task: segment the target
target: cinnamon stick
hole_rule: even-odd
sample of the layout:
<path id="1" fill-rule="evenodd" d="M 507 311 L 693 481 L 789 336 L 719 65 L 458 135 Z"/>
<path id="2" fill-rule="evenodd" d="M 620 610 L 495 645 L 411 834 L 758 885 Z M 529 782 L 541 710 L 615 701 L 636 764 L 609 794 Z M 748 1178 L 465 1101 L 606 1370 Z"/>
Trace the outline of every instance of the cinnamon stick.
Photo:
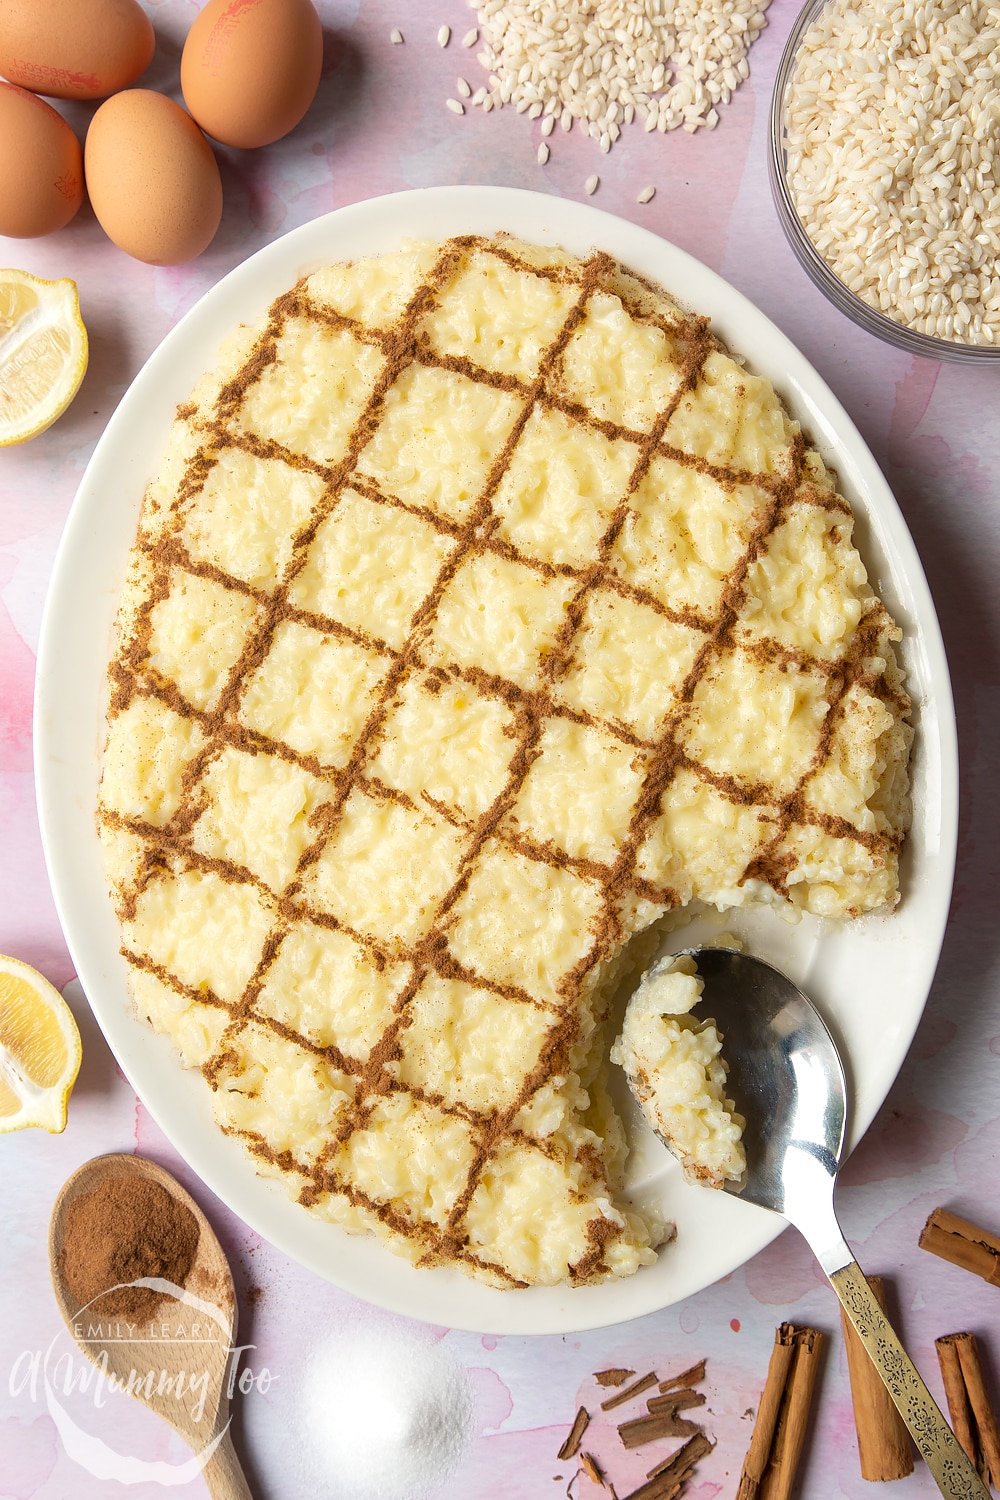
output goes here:
<path id="1" fill-rule="evenodd" d="M 594 1379 L 603 1387 L 619 1387 L 631 1376 L 635 1373 L 632 1369 L 614 1367 L 597 1372 Z"/>
<path id="2" fill-rule="evenodd" d="M 911 1474 L 914 1467 L 912 1444 L 906 1427 L 858 1334 L 842 1308 L 841 1317 L 847 1355 L 861 1474 L 868 1481 L 891 1481 Z M 885 1311 L 885 1292 L 882 1277 L 872 1276 L 866 1278 L 879 1306 Z"/>
<path id="3" fill-rule="evenodd" d="M 557 1455 L 558 1459 L 565 1461 L 575 1456 L 579 1448 L 590 1419 L 589 1414 L 585 1407 L 579 1407 L 568 1435 Z"/>
<path id="4" fill-rule="evenodd" d="M 984 1481 L 1000 1487 L 1000 1438 L 995 1417 L 987 1394 L 975 1336 L 972 1332 L 961 1332 L 937 1338 L 936 1345 L 952 1425 L 957 1439 Z"/>
<path id="5" fill-rule="evenodd" d="M 735 1500 L 789 1500 L 804 1442 L 814 1386 L 825 1336 L 817 1330 L 784 1323 L 777 1329 L 765 1385 Z"/>
<path id="6" fill-rule="evenodd" d="M 997 1422 L 986 1389 L 974 1333 L 967 1333 L 963 1339 L 956 1339 L 955 1344 L 974 1420 L 977 1428 L 980 1447 L 989 1475 L 989 1482 L 995 1487 L 1000 1487 L 1000 1434 L 997 1427 Z"/>
<path id="7" fill-rule="evenodd" d="M 955 1343 L 957 1335 L 949 1335 L 936 1339 L 935 1345 L 939 1361 L 952 1428 L 959 1443 L 975 1467 L 981 1472 L 979 1450 L 967 1393 Z"/>
<path id="8" fill-rule="evenodd" d="M 919 1246 L 955 1265 L 978 1275 L 992 1285 L 1000 1286 L 1000 1237 L 942 1208 L 936 1208 L 928 1218 L 919 1239 Z"/>

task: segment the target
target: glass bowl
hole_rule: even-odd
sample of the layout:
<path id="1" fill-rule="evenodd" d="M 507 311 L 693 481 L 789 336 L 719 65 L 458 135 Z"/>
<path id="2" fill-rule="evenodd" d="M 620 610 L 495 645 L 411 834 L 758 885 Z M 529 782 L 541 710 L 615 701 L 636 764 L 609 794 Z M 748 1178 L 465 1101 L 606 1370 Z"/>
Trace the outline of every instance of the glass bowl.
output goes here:
<path id="1" fill-rule="evenodd" d="M 770 124 L 769 177 L 773 196 L 781 226 L 797 259 L 809 277 L 833 305 L 867 331 L 905 352 L 935 359 L 986 365 L 1000 358 L 1000 346 L 970 345 L 935 337 L 896 322 L 861 299 L 840 279 L 814 247 L 798 215 L 787 179 L 787 161 L 785 147 L 785 100 L 787 87 L 804 34 L 823 9 L 828 0 L 807 0 L 794 25 L 781 57 L 772 98 Z"/>

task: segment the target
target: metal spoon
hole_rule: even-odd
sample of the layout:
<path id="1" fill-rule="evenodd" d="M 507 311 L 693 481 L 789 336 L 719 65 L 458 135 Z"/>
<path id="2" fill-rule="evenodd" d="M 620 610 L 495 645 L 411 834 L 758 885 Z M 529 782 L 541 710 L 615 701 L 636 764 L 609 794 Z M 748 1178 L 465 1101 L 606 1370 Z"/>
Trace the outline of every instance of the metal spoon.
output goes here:
<path id="1" fill-rule="evenodd" d="M 689 948 L 704 982 L 703 1014 L 714 1017 L 724 1038 L 723 1055 L 729 1066 L 728 1090 L 746 1121 L 743 1138 L 748 1164 L 743 1181 L 726 1187 L 744 1199 L 783 1216 L 803 1234 L 836 1292 L 943 1495 L 953 1500 L 988 1500 L 988 1493 L 888 1322 L 842 1234 L 834 1209 L 834 1192 L 844 1144 L 847 1087 L 843 1066 L 833 1039 L 814 1006 L 786 976 L 763 960 L 724 948 Z M 631 1089 L 642 1105 L 633 1077 L 627 1077 Z"/>

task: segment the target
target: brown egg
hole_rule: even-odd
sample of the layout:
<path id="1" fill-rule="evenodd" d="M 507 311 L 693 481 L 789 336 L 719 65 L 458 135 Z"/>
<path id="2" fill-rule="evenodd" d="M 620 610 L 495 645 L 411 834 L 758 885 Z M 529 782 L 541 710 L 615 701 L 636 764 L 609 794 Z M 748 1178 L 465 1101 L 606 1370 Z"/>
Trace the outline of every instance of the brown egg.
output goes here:
<path id="1" fill-rule="evenodd" d="M 35 237 L 59 229 L 75 215 L 82 201 L 84 176 L 81 146 L 68 124 L 51 106 L 22 88 L 0 81 L 0 234 L 16 237 Z"/>
<path id="2" fill-rule="evenodd" d="M 283 137 L 299 123 L 312 102 L 318 86 L 322 64 L 323 42 L 320 19 L 310 0 L 209 0 L 194 22 L 186 40 L 181 59 L 181 85 L 184 99 L 193 117 L 206 132 L 224 144 L 244 148 L 260 147 Z"/>
<path id="3" fill-rule="evenodd" d="M 185 262 L 202 253 L 215 235 L 222 214 L 222 186 L 217 163 L 208 142 L 186 112 L 168 97 L 149 90 L 130 90 L 112 96 L 95 112 L 84 147 L 87 188 L 97 218 L 112 241 L 131 256 L 151 264 L 170 265 Z"/>
<path id="4" fill-rule="evenodd" d="M 61 98 L 84 100 L 102 98 L 130 84 L 150 65 L 155 45 L 153 27 L 137 0 L 4 0 L 0 8 L 0 70 L 10 81 L 40 93 Z"/>

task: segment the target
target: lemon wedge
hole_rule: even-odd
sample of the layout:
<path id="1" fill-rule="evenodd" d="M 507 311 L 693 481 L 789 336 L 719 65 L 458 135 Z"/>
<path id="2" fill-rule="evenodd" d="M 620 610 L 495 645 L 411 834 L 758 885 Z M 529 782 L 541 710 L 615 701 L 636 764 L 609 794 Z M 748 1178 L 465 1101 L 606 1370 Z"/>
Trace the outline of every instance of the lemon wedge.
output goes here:
<path id="1" fill-rule="evenodd" d="M 35 1125 L 56 1134 L 65 1129 L 68 1099 L 80 1067 L 82 1052 L 80 1036 L 71 1011 L 58 991 L 39 973 L 23 962 L 0 954 L 0 1134 Z"/>
<path id="2" fill-rule="evenodd" d="M 0 269 L 0 447 L 22 443 L 43 432 L 66 410 L 81 384 L 88 362 L 88 336 L 81 316 L 76 283 L 69 279 L 46 281 L 14 268 Z"/>

